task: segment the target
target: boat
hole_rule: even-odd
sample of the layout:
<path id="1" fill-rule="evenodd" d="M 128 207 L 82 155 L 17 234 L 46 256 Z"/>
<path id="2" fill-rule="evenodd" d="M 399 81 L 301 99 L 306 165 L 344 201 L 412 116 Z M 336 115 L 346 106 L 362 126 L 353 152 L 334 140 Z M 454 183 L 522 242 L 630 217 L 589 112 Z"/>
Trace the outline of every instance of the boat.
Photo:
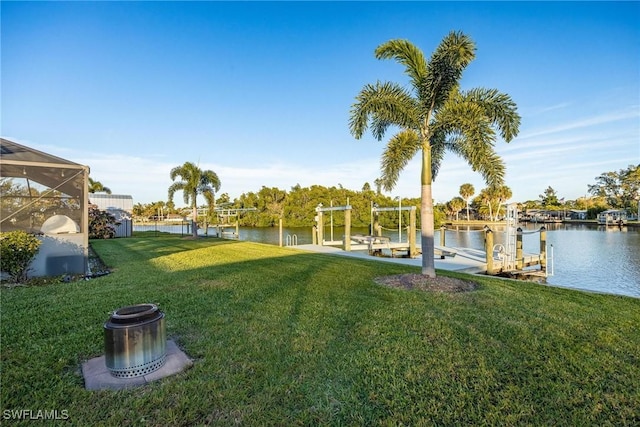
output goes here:
<path id="1" fill-rule="evenodd" d="M 625 210 L 609 209 L 611 210 L 606 210 L 598 214 L 597 220 L 599 225 L 614 226 L 622 226 L 627 224 L 628 219 L 627 214 Z"/>

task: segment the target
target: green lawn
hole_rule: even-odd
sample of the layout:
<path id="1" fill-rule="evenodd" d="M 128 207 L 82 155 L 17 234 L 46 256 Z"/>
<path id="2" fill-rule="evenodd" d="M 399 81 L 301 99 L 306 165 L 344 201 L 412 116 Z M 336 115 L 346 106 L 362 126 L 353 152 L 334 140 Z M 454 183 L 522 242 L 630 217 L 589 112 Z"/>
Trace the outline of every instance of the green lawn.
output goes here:
<path id="1" fill-rule="evenodd" d="M 385 288 L 372 282 L 376 276 L 420 271 L 414 267 L 311 253 L 255 243 L 207 239 L 192 240 L 167 235 L 91 242 L 113 273 L 90 281 L 1 289 L 1 408 L 4 419 L 9 409 L 66 410 L 73 425 L 184 425 L 478 425 L 640 425 L 640 299 L 602 295 L 476 276 L 480 289 L 469 293 L 443 294 Z M 103 324 L 114 309 L 138 303 L 157 303 L 166 315 L 167 334 L 195 361 L 191 369 L 137 389 L 93 392 L 85 390 L 80 368 L 83 361 L 103 354 Z"/>

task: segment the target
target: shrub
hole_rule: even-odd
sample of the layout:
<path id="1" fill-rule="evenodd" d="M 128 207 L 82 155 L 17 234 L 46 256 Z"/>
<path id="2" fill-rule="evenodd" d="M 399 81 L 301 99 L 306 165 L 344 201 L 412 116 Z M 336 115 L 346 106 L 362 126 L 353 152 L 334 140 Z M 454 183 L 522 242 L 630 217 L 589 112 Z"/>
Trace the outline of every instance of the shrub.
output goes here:
<path id="1" fill-rule="evenodd" d="M 12 280 L 20 283 L 26 281 L 30 263 L 38 251 L 41 243 L 34 235 L 20 230 L 15 231 L 0 233 L 0 248 L 1 270 L 10 274 Z"/>
<path id="2" fill-rule="evenodd" d="M 114 216 L 105 211 L 100 210 L 94 206 L 89 206 L 89 239 L 105 239 L 114 238 L 116 233 L 116 226 L 119 225 Z"/>

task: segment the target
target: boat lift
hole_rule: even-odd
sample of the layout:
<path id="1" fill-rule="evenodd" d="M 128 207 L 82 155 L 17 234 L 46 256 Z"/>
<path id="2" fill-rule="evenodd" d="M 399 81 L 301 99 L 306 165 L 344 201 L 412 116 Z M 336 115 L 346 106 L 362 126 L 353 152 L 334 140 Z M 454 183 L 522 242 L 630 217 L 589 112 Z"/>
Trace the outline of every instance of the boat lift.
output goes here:
<path id="1" fill-rule="evenodd" d="M 418 255 L 416 244 L 416 206 L 400 207 L 379 207 L 372 204 L 371 211 L 372 223 L 371 225 L 372 235 L 368 236 L 363 236 L 359 235 L 355 236 L 351 236 L 351 212 L 352 208 L 347 199 L 347 205 L 325 207 L 320 203 L 316 208 L 315 224 L 312 235 L 314 244 L 330 246 L 342 246 L 343 250 L 347 251 L 356 250 L 368 250 L 371 255 L 380 255 L 383 249 L 387 249 L 391 252 L 392 256 L 399 252 L 406 252 L 409 257 L 414 257 Z M 381 235 L 381 228 L 378 224 L 378 214 L 381 212 L 398 211 L 400 213 L 405 210 L 410 212 L 410 223 L 408 229 L 408 242 L 402 243 L 400 237 L 398 242 L 391 242 L 390 239 Z M 333 240 L 333 222 L 332 214 L 336 211 L 344 211 L 345 214 L 344 223 L 345 232 L 342 240 Z M 324 235 L 324 224 L 326 211 L 331 213 L 331 240 L 325 240 Z M 399 223 L 399 237 L 401 235 L 401 226 Z"/>
<path id="2" fill-rule="evenodd" d="M 505 239 L 504 244 L 500 243 L 494 244 L 494 234 L 490 227 L 485 226 L 483 230 L 477 230 L 484 233 L 484 250 L 465 248 L 449 248 L 445 246 L 445 235 L 446 227 L 442 227 L 440 231 L 440 247 L 435 250 L 444 249 L 454 254 L 485 263 L 487 275 L 499 275 L 521 279 L 536 280 L 553 276 L 553 245 L 547 246 L 547 232 L 544 226 L 537 230 L 525 231 L 518 225 L 517 204 L 513 203 L 507 205 Z M 529 254 L 523 252 L 523 236 L 529 234 L 539 234 L 539 254 Z M 539 265 L 539 269 L 530 268 Z"/>
<path id="3" fill-rule="evenodd" d="M 214 209 L 217 214 L 219 223 L 213 226 L 216 230 L 217 237 L 228 237 L 238 239 L 239 237 L 239 215 L 244 212 L 255 211 L 258 209 L 254 207 L 248 208 L 230 208 L 221 206 Z M 227 231 L 228 228 L 235 229 L 235 231 Z"/>

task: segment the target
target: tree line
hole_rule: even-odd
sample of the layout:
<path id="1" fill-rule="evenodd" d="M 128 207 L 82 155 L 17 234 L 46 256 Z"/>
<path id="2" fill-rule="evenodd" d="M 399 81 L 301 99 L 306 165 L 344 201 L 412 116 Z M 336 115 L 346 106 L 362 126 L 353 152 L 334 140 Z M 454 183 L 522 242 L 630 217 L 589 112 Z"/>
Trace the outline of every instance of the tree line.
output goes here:
<path id="1" fill-rule="evenodd" d="M 281 217 L 287 227 L 304 227 L 314 225 L 315 208 L 321 203 L 324 207 L 352 205 L 352 226 L 357 227 L 368 227 L 371 221 L 370 213 L 373 203 L 380 207 L 415 206 L 420 210 L 420 198 L 393 198 L 382 193 L 379 182 L 375 182 L 375 190 L 369 183 L 365 183 L 360 191 L 347 189 L 341 185 L 329 187 L 317 185 L 302 187 L 298 184 L 288 190 L 263 186 L 260 190 L 244 193 L 232 200 L 227 193 L 222 193 L 210 204 L 199 206 L 203 208 L 210 208 L 208 215 L 199 219 L 214 225 L 221 220 L 214 211 L 215 207 L 229 209 L 256 209 L 243 212 L 239 217 L 239 225 L 250 227 L 268 227 L 277 226 Z M 587 210 L 589 218 L 595 218 L 599 212 L 608 209 L 626 209 L 631 212 L 636 212 L 640 193 L 640 164 L 617 171 L 603 173 L 595 178 L 595 183 L 588 186 L 589 194 L 575 199 L 566 199 L 550 186 L 543 190 L 538 199 L 517 202 L 519 211 L 530 209 L 561 210 Z M 479 219 L 489 221 L 499 219 L 504 213 L 504 203 L 511 199 L 512 191 L 508 186 L 486 187 L 477 192 L 472 184 L 467 183 L 460 185 L 459 196 L 445 203 L 436 204 L 434 210 L 436 227 L 449 220 Z M 137 220 L 166 219 L 169 214 L 188 216 L 192 211 L 192 206 L 187 209 L 176 208 L 175 203 L 170 200 L 144 204 L 135 204 L 133 214 Z M 379 217 L 382 227 L 392 228 L 398 225 L 398 212 L 388 212 Z M 342 224 L 343 216 L 337 213 L 334 217 L 336 226 Z M 403 212 L 402 223 L 408 224 L 408 212 Z M 418 214 L 418 227 L 421 220 Z M 467 207 L 470 213 L 468 218 Z"/>
<path id="2" fill-rule="evenodd" d="M 618 171 L 605 172 L 595 178 L 596 183 L 588 186 L 588 195 L 574 199 L 566 199 L 560 196 L 554 188 L 549 186 L 540 194 L 538 199 L 518 202 L 518 209 L 522 212 L 532 209 L 553 210 L 582 210 L 587 211 L 587 219 L 595 219 L 598 213 L 608 209 L 622 209 L 632 213 L 637 213 L 640 200 L 640 164 L 638 165 L 630 165 L 626 168 Z M 444 204 L 444 210 L 448 217 L 458 219 L 462 212 L 464 218 L 464 208 L 471 208 L 478 218 L 493 221 L 500 217 L 501 205 L 510 199 L 512 194 L 510 188 L 506 186 L 495 186 L 482 189 L 478 195 L 474 197 L 475 190 L 472 184 L 463 184 L 460 188 L 460 197 L 455 197 L 448 202 Z"/>
<path id="3" fill-rule="evenodd" d="M 215 203 L 200 206 L 201 210 L 207 210 L 206 216 L 198 216 L 200 223 L 217 224 L 224 220 L 219 214 L 221 210 L 238 209 L 243 211 L 238 217 L 239 225 L 250 227 L 277 227 L 281 218 L 286 227 L 310 227 L 315 223 L 316 209 L 321 205 L 325 207 L 352 206 L 351 223 L 353 227 L 368 227 L 371 222 L 371 208 L 375 205 L 379 207 L 400 207 L 415 206 L 419 210 L 420 198 L 394 198 L 373 190 L 369 183 L 365 183 L 360 191 L 345 188 L 341 185 L 329 187 L 318 185 L 303 187 L 298 184 L 286 190 L 275 187 L 262 186 L 260 190 L 243 193 L 232 201 L 227 193 L 223 193 L 215 199 Z M 172 201 L 159 201 L 154 203 L 134 205 L 134 219 L 164 219 L 173 214 L 185 216 L 191 215 L 192 208 L 178 209 Z M 382 227 L 392 228 L 397 226 L 399 219 L 398 211 L 380 213 L 379 222 Z M 344 215 L 338 211 L 333 214 L 334 225 L 339 226 L 344 225 Z M 441 206 L 438 206 L 435 214 L 439 224 L 445 222 L 445 213 Z M 405 210 L 402 214 L 402 224 L 408 224 L 409 213 Z"/>

